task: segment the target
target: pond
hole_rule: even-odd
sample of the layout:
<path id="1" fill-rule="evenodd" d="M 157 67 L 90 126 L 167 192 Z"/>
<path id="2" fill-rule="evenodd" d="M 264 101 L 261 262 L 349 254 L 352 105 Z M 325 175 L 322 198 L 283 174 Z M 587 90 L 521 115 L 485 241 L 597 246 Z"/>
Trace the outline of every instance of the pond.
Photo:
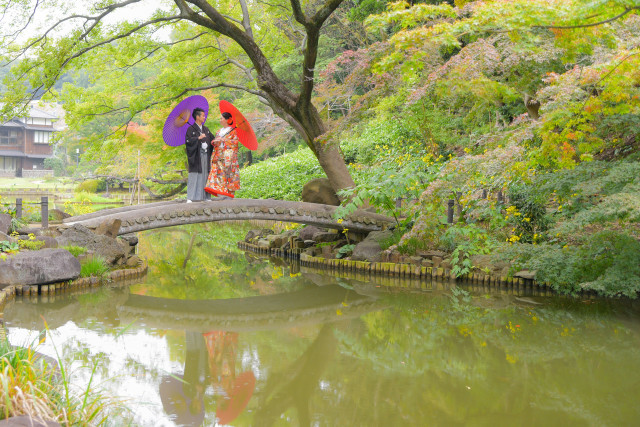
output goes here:
<path id="1" fill-rule="evenodd" d="M 11 344 L 22 345 L 44 339 L 37 351 L 60 359 L 70 368 L 72 383 L 78 390 L 90 383 L 124 402 L 109 419 L 109 424 L 152 426 L 229 424 L 237 426 L 310 425 L 318 426 L 463 425 L 633 425 L 640 419 L 640 311 L 635 303 L 548 297 L 474 294 L 463 289 L 442 287 L 411 291 L 326 276 L 246 254 L 235 248 L 250 226 L 249 224 L 203 224 L 141 233 L 139 253 L 149 258 L 149 273 L 142 283 L 113 285 L 90 293 L 18 300 L 6 306 L 4 318 Z M 50 332 L 42 334 L 45 320 Z"/>

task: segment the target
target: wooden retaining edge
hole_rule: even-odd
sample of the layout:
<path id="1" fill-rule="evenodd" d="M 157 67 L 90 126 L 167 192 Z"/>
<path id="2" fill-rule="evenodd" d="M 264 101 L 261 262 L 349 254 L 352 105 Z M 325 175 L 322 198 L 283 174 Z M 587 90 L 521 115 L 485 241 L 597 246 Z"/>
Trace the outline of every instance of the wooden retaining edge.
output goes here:
<path id="1" fill-rule="evenodd" d="M 373 262 L 336 259 L 326 259 L 322 257 L 315 257 L 302 253 L 302 249 L 297 249 L 286 251 L 280 248 L 263 248 L 253 244 L 242 241 L 237 243 L 239 249 L 259 254 L 300 260 L 300 266 L 325 271 L 331 271 L 336 274 L 350 273 L 357 276 L 361 276 L 365 280 L 372 276 L 422 281 L 448 281 L 468 285 L 475 291 L 498 291 L 502 293 L 526 292 L 535 296 L 545 296 L 558 295 L 551 288 L 548 283 L 540 283 L 534 280 L 515 277 L 509 277 L 481 272 L 476 272 L 457 277 L 448 269 L 387 262 Z M 585 293 L 586 296 L 592 293 Z"/>
<path id="2" fill-rule="evenodd" d="M 96 277 L 90 277 L 80 278 L 70 281 L 39 285 L 32 285 L 18 286 L 14 285 L 8 286 L 0 290 L 0 310 L 3 309 L 5 304 L 17 296 L 25 296 L 50 295 L 100 286 L 107 282 L 135 279 L 146 276 L 148 269 L 148 263 L 144 260 L 140 260 L 137 267 L 133 268 L 113 271 L 101 279 Z"/>

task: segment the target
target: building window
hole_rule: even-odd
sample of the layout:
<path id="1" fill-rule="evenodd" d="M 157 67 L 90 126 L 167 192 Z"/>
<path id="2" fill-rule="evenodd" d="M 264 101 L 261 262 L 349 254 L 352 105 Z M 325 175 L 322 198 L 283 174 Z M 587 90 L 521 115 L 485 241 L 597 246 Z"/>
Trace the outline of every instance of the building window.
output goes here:
<path id="1" fill-rule="evenodd" d="M 17 159 L 12 157 L 0 157 L 0 170 L 5 171 L 15 171 L 17 167 Z"/>
<path id="2" fill-rule="evenodd" d="M 41 131 L 35 131 L 34 134 L 34 143 L 41 144 L 48 144 L 50 140 L 50 138 L 51 132 Z"/>
<path id="3" fill-rule="evenodd" d="M 0 145 L 17 145 L 18 143 L 18 134 L 17 130 L 5 129 L 0 129 Z"/>

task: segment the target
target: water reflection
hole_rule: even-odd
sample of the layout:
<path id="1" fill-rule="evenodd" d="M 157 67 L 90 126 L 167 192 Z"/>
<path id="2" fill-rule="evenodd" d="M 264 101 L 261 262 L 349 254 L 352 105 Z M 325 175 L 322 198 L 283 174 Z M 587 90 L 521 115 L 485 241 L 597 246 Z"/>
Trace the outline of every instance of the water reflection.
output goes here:
<path id="1" fill-rule="evenodd" d="M 451 288 L 412 294 L 358 282 L 294 271 L 225 247 L 224 232 L 234 239 L 229 229 L 216 236 L 217 228 L 189 228 L 180 231 L 143 235 L 143 251 L 158 251 L 145 283 L 43 301 L 22 300 L 8 306 L 4 313 L 11 341 L 18 344 L 37 337 L 46 318 L 52 333 L 39 350 L 53 356 L 53 342 L 63 351 L 65 360 L 75 365 L 80 385 L 88 377 L 82 365 L 99 359 L 99 381 L 107 380 L 111 393 L 128 398 L 133 413 L 112 419 L 113 425 L 202 425 L 227 424 L 239 426 L 310 425 L 532 425 L 633 425 L 640 419 L 640 406 L 635 403 L 640 393 L 640 325 L 637 306 L 628 303 L 479 294 L 475 295 Z M 192 240 L 194 230 L 203 235 Z M 189 262 L 183 267 L 190 246 Z"/>
<path id="2" fill-rule="evenodd" d="M 229 424 L 240 415 L 249 401 L 255 389 L 256 380 L 252 371 L 245 371 L 236 376 L 236 353 L 239 334 L 235 332 L 215 331 L 204 334 L 188 331 L 185 333 L 186 353 L 185 364 L 183 374 L 164 375 L 159 388 L 159 392 L 164 410 L 177 424 L 193 426 L 201 425 L 205 417 L 204 397 L 206 389 L 210 386 L 217 402 L 216 418 L 220 424 Z"/>

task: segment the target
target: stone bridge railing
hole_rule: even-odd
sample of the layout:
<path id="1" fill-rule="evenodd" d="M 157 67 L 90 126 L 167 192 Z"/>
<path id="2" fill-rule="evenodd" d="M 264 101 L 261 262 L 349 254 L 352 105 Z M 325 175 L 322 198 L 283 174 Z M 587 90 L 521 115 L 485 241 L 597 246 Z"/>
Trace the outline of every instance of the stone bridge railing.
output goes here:
<path id="1" fill-rule="evenodd" d="M 366 233 L 387 228 L 394 223 L 392 218 L 364 211 L 357 211 L 341 221 L 334 219 L 336 207 L 319 204 L 275 200 L 233 199 L 187 203 L 183 201 L 175 202 L 166 202 L 104 210 L 91 214 L 68 218 L 63 221 L 65 225 L 81 224 L 91 228 L 97 226 L 108 219 L 121 219 L 120 235 L 158 228 L 207 222 L 237 220 L 267 220 L 300 223 L 335 229 L 348 229 L 352 231 Z"/>

